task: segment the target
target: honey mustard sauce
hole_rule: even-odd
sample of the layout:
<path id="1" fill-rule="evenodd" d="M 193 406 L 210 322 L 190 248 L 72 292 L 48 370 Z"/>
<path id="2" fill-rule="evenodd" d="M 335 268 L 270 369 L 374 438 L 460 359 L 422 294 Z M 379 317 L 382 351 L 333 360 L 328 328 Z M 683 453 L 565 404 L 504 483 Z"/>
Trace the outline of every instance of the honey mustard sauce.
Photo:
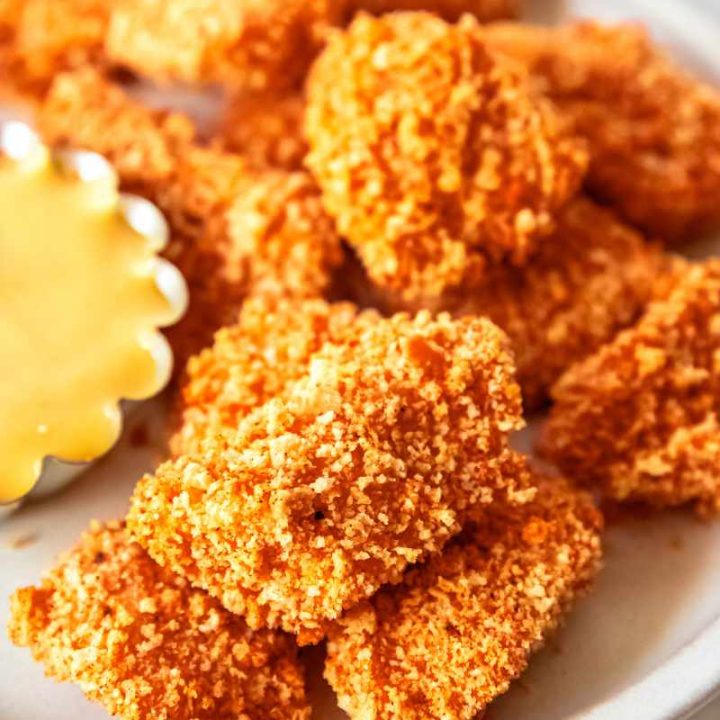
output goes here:
<path id="1" fill-rule="evenodd" d="M 97 155 L 96 173 L 87 153 L 83 167 L 59 160 L 38 143 L 18 159 L 0 153 L 0 502 L 10 502 L 25 495 L 39 478 L 46 456 L 72 462 L 87 462 L 103 454 L 114 444 L 121 430 L 120 399 L 142 400 L 158 392 L 168 382 L 172 357 L 166 341 L 157 329 L 178 320 L 178 311 L 158 284 L 158 270 L 168 264 L 157 258 L 158 242 L 133 229 L 124 215 L 114 175 Z"/>

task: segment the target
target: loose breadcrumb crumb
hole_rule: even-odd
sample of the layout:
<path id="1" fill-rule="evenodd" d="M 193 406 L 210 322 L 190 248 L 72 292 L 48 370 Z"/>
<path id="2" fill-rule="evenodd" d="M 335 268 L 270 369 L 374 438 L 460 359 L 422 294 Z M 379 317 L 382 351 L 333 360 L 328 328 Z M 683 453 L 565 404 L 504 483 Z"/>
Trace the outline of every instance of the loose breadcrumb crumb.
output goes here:
<path id="1" fill-rule="evenodd" d="M 520 506 L 495 505 L 483 510 L 439 556 L 407 574 L 401 586 L 381 590 L 374 598 L 352 609 L 330 632 L 325 675 L 338 694 L 340 706 L 355 720 L 380 717 L 384 720 L 432 720 L 439 718 L 470 720 L 525 670 L 530 656 L 554 630 L 576 596 L 584 592 L 599 570 L 601 517 L 588 496 L 574 491 L 560 479 L 539 480 L 539 491 L 533 502 Z"/>
<path id="2" fill-rule="evenodd" d="M 333 15 L 334 0 L 141 0 L 116 0 L 107 39 L 107 54 L 114 62 L 160 81 L 177 80 L 194 83 L 213 83 L 257 89 L 294 87 L 299 85 L 322 40 L 325 30 Z"/>
<path id="3" fill-rule="evenodd" d="M 308 373 L 244 419 L 237 432 L 205 441 L 202 452 L 167 463 L 137 485 L 128 522 L 153 557 L 219 598 L 228 609 L 245 615 L 251 627 L 266 625 L 297 633 L 302 644 L 322 638 L 326 623 L 385 583 L 399 581 L 405 567 L 437 551 L 461 528 L 468 507 L 505 498 L 518 503 L 523 497 L 522 479 L 504 473 L 509 433 L 522 425 L 520 397 L 504 335 L 485 319 L 455 320 L 423 313 L 412 319 L 405 315 L 370 323 L 352 343 L 327 343 L 311 358 Z"/>
<path id="4" fill-rule="evenodd" d="M 85 694 L 122 720 L 270 720 L 310 720 L 310 711 L 305 695 L 303 675 L 291 638 L 272 631 L 251 631 L 241 618 L 228 613 L 213 599 L 153 562 L 141 547 L 129 539 L 123 524 L 114 522 L 104 525 L 94 523 L 75 549 L 65 554 L 39 586 L 19 589 L 11 600 L 10 637 L 15 644 L 29 647 L 50 677 L 78 684 Z"/>
<path id="5" fill-rule="evenodd" d="M 613 204 L 629 221 L 652 233 L 676 242 L 720 224 L 720 93 L 676 66 L 639 25 L 604 26 L 590 21 L 553 28 L 514 24 L 493 26 L 488 32 L 490 44 L 518 58 L 536 78 L 540 89 L 549 95 L 561 111 L 587 139 L 592 153 L 587 186 L 600 198 Z"/>
<path id="6" fill-rule="evenodd" d="M 302 93 L 252 92 L 236 93 L 229 101 L 221 119 L 218 139 L 224 148 L 244 155 L 253 166 L 258 168 L 273 167 L 294 171 L 302 169 L 307 147 L 302 131 L 305 103 Z"/>
<path id="7" fill-rule="evenodd" d="M 307 86 L 306 134 L 311 148 L 306 162 L 320 184 L 327 209 L 336 220 L 340 233 L 354 245 L 375 281 L 401 291 L 408 297 L 436 293 L 468 276 L 481 274 L 487 260 L 508 256 L 520 264 L 552 226 L 552 214 L 574 194 L 585 170 L 586 156 L 583 143 L 565 135 L 562 122 L 547 102 L 530 94 L 524 73 L 493 55 L 486 46 L 481 26 L 469 15 L 453 26 L 427 13 L 396 13 L 376 18 L 361 14 L 345 32 L 336 32 L 312 69 Z"/>
<path id="8" fill-rule="evenodd" d="M 660 279 L 673 263 L 639 234 L 618 221 L 615 215 L 580 197 L 566 206 L 556 217 L 556 228 L 525 267 L 518 268 L 505 263 L 492 267 L 477 286 L 465 285 L 436 297 L 427 297 L 408 306 L 397 295 L 371 288 L 365 279 L 352 280 L 354 288 L 347 292 L 361 304 L 375 305 L 387 312 L 421 307 L 448 311 L 457 316 L 478 314 L 486 315 L 507 333 L 512 343 L 526 410 L 537 410 L 547 399 L 550 387 L 569 366 L 593 352 L 638 318 Z"/>
<path id="9" fill-rule="evenodd" d="M 275 396 L 281 394 L 286 386 L 307 373 L 311 357 L 327 342 L 350 342 L 352 333 L 379 318 L 375 312 L 367 311 L 359 315 L 357 309 L 350 303 L 329 304 L 322 300 L 295 301 L 283 298 L 262 297 L 249 299 L 244 305 L 237 324 L 218 330 L 213 346 L 190 360 L 181 392 L 180 406 L 176 414 L 181 423 L 170 443 L 174 456 L 200 451 L 202 442 L 207 436 L 235 430 L 246 415 Z"/>
<path id="10" fill-rule="evenodd" d="M 635 327 L 628 329 L 594 355 L 569 370 L 552 390 L 555 403 L 543 434 L 541 451 L 574 479 L 600 487 L 610 499 L 641 502 L 662 507 L 693 503 L 703 515 L 720 513 L 720 297 L 720 260 L 712 259 L 703 263 L 680 266 L 675 284 L 667 288 L 667 296 L 652 303 Z"/>

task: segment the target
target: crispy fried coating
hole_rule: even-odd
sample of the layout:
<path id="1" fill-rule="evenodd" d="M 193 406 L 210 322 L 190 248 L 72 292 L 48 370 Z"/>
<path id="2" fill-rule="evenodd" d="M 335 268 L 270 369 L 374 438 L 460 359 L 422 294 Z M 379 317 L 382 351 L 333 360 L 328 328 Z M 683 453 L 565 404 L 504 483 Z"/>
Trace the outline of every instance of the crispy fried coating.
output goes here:
<path id="1" fill-rule="evenodd" d="M 519 9 L 517 0 L 349 0 L 346 4 L 346 13 L 349 18 L 360 10 L 377 15 L 385 13 L 399 11 L 424 11 L 436 14 L 448 21 L 455 22 L 464 14 L 468 13 L 474 15 L 480 22 L 487 22 L 513 18 L 518 15 Z"/>
<path id="2" fill-rule="evenodd" d="M 487 320 L 476 318 L 456 321 L 423 313 L 414 318 L 402 315 L 368 324 L 352 342 L 326 343 L 310 360 L 308 373 L 244 419 L 236 432 L 207 440 L 201 452 L 168 462 L 138 484 L 128 519 L 139 540 L 154 558 L 210 592 L 230 610 L 244 615 L 251 626 L 279 626 L 298 635 L 301 644 L 321 639 L 327 623 L 386 583 L 399 581 L 406 566 L 436 552 L 461 528 L 468 507 L 505 498 L 519 503 L 523 497 L 522 479 L 504 473 L 509 433 L 522 425 L 520 397 L 504 335 Z"/>
<path id="3" fill-rule="evenodd" d="M 555 28 L 507 24 L 489 29 L 488 40 L 494 46 L 518 58 L 536 78 L 540 89 L 547 93 L 589 143 L 591 156 L 587 187 L 599 198 L 614 205 L 626 219 L 654 235 L 678 242 L 720 223 L 720 93 L 679 68 L 653 43 L 644 29 L 636 25 L 603 26 L 589 21 Z"/>
<path id="4" fill-rule="evenodd" d="M 194 83 L 214 82 L 255 89 L 297 87 L 322 41 L 323 32 L 332 16 L 333 0 L 115 0 L 106 46 L 107 54 L 114 62 L 160 81 L 177 80 Z"/>
<path id="5" fill-rule="evenodd" d="M 584 592 L 600 568 L 602 518 L 587 495 L 573 490 L 560 479 L 541 481 L 536 500 L 521 506 L 496 505 L 485 510 L 437 557 L 407 573 L 401 586 L 381 590 L 376 596 L 349 611 L 330 632 L 325 674 L 338 695 L 340 705 L 352 719 L 379 718 L 386 720 L 432 720 L 436 718 L 470 720 L 525 670 L 530 656 L 556 627 L 577 595 Z"/>
<path id="6" fill-rule="evenodd" d="M 22 54 L 27 72 L 33 76 L 49 79 L 60 70 L 79 67 L 87 63 L 97 62 L 102 56 L 112 0 L 39 0 L 27 0 L 23 4 L 23 12 L 19 25 L 16 40 L 18 51 Z"/>
<path id="7" fill-rule="evenodd" d="M 326 208 L 336 220 L 341 234 L 357 249 L 374 281 L 401 291 L 408 297 L 439 293 L 445 287 L 482 272 L 487 260 L 508 256 L 522 263 L 541 237 L 552 229 L 552 214 L 574 194 L 583 175 L 586 158 L 583 144 L 564 134 L 561 122 L 547 102 L 530 94 L 524 74 L 488 52 L 478 21 L 467 15 L 455 26 L 427 13 L 398 13 L 376 18 L 361 14 L 344 33 L 336 33 L 313 67 L 307 84 L 306 134 L 311 148 L 306 161 L 321 187 Z"/>
<path id="8" fill-rule="evenodd" d="M 227 213 L 228 233 L 236 252 L 249 263 L 250 281 L 253 293 L 289 294 L 297 297 L 322 295 L 331 283 L 333 271 L 342 261 L 341 241 L 333 222 L 324 209 L 317 185 L 307 173 L 268 170 L 251 178 L 239 191 L 236 199 Z"/>
<path id="9" fill-rule="evenodd" d="M 218 602 L 155 563 L 138 544 L 130 539 L 122 523 L 113 522 L 103 526 L 96 523 L 83 536 L 76 548 L 65 554 L 38 587 L 20 588 L 12 598 L 9 630 L 13 643 L 30 648 L 49 676 L 78 684 L 88 697 L 102 704 L 111 714 L 125 720 L 270 720 L 307 720 L 311 713 L 305 698 L 303 674 L 291 638 L 269 630 L 251 631 L 242 619 L 225 611 Z"/>
<path id="10" fill-rule="evenodd" d="M 216 334 L 213 346 L 190 360 L 181 392 L 180 425 L 171 442 L 171 451 L 176 456 L 200 451 L 203 440 L 209 435 L 235 430 L 246 415 L 275 396 L 281 394 L 286 386 L 307 373 L 311 358 L 326 341 L 350 343 L 359 330 L 380 317 L 372 311 L 361 313 L 350 303 L 328 303 L 319 299 L 301 301 L 264 296 L 248 299 L 243 306 L 237 324 L 222 329 Z"/>
<path id="11" fill-rule="evenodd" d="M 427 297 L 409 306 L 395 294 L 373 291 L 364 279 L 354 280 L 349 296 L 362 305 L 376 305 L 386 312 L 422 307 L 448 311 L 457 316 L 478 314 L 487 316 L 507 333 L 512 343 L 526 410 L 536 410 L 546 401 L 550 387 L 569 366 L 590 354 L 636 320 L 651 297 L 658 279 L 673 263 L 654 246 L 648 244 L 640 234 L 618 221 L 612 213 L 583 198 L 578 198 L 566 206 L 556 217 L 557 227 L 526 266 L 520 268 L 504 263 L 491 268 L 478 286 L 467 285 L 433 298 Z"/>
<path id="12" fill-rule="evenodd" d="M 541 451 L 573 478 L 601 488 L 609 498 L 621 501 L 639 501 L 660 507 L 693 503 L 702 514 L 717 514 L 720 509 L 720 260 L 712 258 L 704 263 L 681 265 L 675 282 L 666 288 L 667 296 L 652 303 L 637 324 L 566 373 L 552 390 L 556 402 L 543 433 Z"/>
<path id="13" fill-rule="evenodd" d="M 302 169 L 307 147 L 302 131 L 305 103 L 302 93 L 242 92 L 232 97 L 224 111 L 220 126 L 218 137 L 224 148 L 244 155 L 252 165 L 259 168 L 272 167 L 293 171 Z"/>
<path id="14" fill-rule="evenodd" d="M 44 101 L 39 107 L 36 119 L 39 130 L 48 142 L 91 150 L 104 155 L 115 167 L 124 186 L 133 191 L 147 193 L 172 179 L 176 165 L 176 158 L 195 141 L 195 130 L 190 120 L 181 114 L 151 110 L 133 101 L 122 88 L 106 79 L 97 70 L 86 68 L 78 71 L 59 74 L 55 79 Z"/>

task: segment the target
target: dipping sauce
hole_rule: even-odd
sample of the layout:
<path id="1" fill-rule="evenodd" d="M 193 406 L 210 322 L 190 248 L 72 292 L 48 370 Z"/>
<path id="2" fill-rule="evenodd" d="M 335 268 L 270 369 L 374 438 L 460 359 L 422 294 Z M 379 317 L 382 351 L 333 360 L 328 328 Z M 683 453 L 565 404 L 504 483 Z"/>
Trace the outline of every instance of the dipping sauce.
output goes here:
<path id="1" fill-rule="evenodd" d="M 120 399 L 140 400 L 155 394 L 167 383 L 171 369 L 171 350 L 157 328 L 176 322 L 179 313 L 158 285 L 158 242 L 133 230 L 123 215 L 114 176 L 106 171 L 81 178 L 39 144 L 23 157 L 12 159 L 0 153 L 0 502 L 14 501 L 30 491 L 41 474 L 44 460 L 48 455 L 69 462 L 87 462 L 110 450 L 121 430 Z"/>

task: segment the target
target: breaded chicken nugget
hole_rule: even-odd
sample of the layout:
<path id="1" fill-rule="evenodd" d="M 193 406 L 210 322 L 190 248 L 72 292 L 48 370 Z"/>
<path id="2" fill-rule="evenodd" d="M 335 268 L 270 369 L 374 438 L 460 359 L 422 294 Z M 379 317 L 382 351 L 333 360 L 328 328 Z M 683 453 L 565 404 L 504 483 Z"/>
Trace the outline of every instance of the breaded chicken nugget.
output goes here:
<path id="1" fill-rule="evenodd" d="M 195 130 L 190 120 L 181 114 L 152 110 L 132 100 L 121 87 L 104 78 L 100 72 L 90 68 L 61 74 L 55 78 L 45 99 L 39 106 L 36 119 L 39 130 L 48 142 L 91 150 L 104 155 L 115 167 L 124 186 L 132 191 L 146 193 L 170 181 L 175 171 L 177 158 L 195 141 Z"/>
<path id="2" fill-rule="evenodd" d="M 292 171 L 302 169 L 307 147 L 302 130 L 305 105 L 304 97 L 299 93 L 264 92 L 239 92 L 232 98 L 225 109 L 221 120 L 218 138 L 224 148 L 244 155 L 255 168 L 276 167 Z"/>
<path id="3" fill-rule="evenodd" d="M 437 557 L 407 573 L 401 586 L 381 590 L 375 597 L 351 610 L 330 632 L 325 675 L 339 696 L 339 703 L 352 719 L 379 718 L 386 720 L 432 720 L 439 718 L 470 720 L 526 669 L 529 657 L 556 626 L 577 595 L 584 592 L 599 570 L 601 517 L 587 495 L 571 490 L 562 480 L 541 481 L 536 500 L 521 506 L 491 506 Z"/>
<path id="4" fill-rule="evenodd" d="M 457 21 L 463 14 L 468 13 L 474 15 L 480 22 L 487 22 L 516 17 L 519 11 L 518 0 L 347 0 L 346 11 L 348 17 L 361 10 L 377 15 L 397 11 L 427 11 L 438 15 L 448 21 Z"/>
<path id="5" fill-rule="evenodd" d="M 612 499 L 644 502 L 659 507 L 693 503 L 702 514 L 717 514 L 720 510 L 720 288 L 720 259 L 684 266 L 667 296 L 651 304 L 639 322 L 585 361 L 571 368 L 553 388 L 554 406 L 543 433 L 542 452 L 573 478 L 599 487 Z"/>
<path id="6" fill-rule="evenodd" d="M 607 26 L 586 22 L 557 28 L 508 24 L 490 28 L 487 36 L 492 45 L 520 59 L 537 79 L 540 89 L 547 93 L 590 144 L 591 160 L 588 178 L 589 189 L 602 200 L 612 203 L 627 220 L 654 234 L 677 242 L 720 223 L 720 93 L 681 70 L 650 39 L 644 29 L 635 25 Z"/>
<path id="7" fill-rule="evenodd" d="M 14 37 L 21 16 L 24 0 L 0 0 L 0 42 L 5 42 Z"/>
<path id="8" fill-rule="evenodd" d="M 106 49 L 112 61 L 160 81 L 179 80 L 193 83 L 218 82 L 228 85 L 255 88 L 297 87 L 318 49 L 325 29 L 332 16 L 333 0 L 115 0 Z"/>
<path id="9" fill-rule="evenodd" d="M 260 297 L 248 299 L 243 306 L 237 324 L 217 331 L 213 346 L 190 360 L 181 393 L 181 402 L 178 411 L 180 425 L 171 442 L 171 450 L 175 456 L 199 451 L 203 440 L 209 435 L 235 430 L 246 415 L 275 396 L 281 394 L 286 386 L 307 373 L 312 355 L 318 351 L 326 341 L 350 343 L 359 330 L 380 317 L 372 311 L 361 313 L 350 303 L 330 304 L 322 300 L 297 301 L 285 298 Z"/>
<path id="10" fill-rule="evenodd" d="M 467 15 L 455 26 L 427 13 L 398 13 L 375 18 L 361 14 L 345 32 L 335 34 L 313 67 L 307 86 L 306 132 L 311 149 L 306 161 L 321 187 L 326 208 L 337 221 L 339 232 L 354 245 L 373 279 L 410 297 L 439 293 L 444 288 L 481 273 L 487 260 L 509 256 L 522 263 L 541 236 L 552 230 L 552 215 L 577 190 L 587 161 L 583 145 L 563 133 L 562 124 L 548 103 L 529 94 L 525 76 L 488 52 L 479 23 Z"/>
<path id="11" fill-rule="evenodd" d="M 78 684 L 88 697 L 102 704 L 111 714 L 125 720 L 269 720 L 307 720 L 311 713 L 305 697 L 303 675 L 292 639 L 269 630 L 251 631 L 242 619 L 225 611 L 219 603 L 152 561 L 141 547 L 129 539 L 122 523 L 113 522 L 104 526 L 94 523 L 75 549 L 65 554 L 39 586 L 17 590 L 11 601 L 10 637 L 16 645 L 31 647 L 34 658 L 43 664 L 48 676 Z"/>
<path id="12" fill-rule="evenodd" d="M 333 271 L 343 260 L 340 239 L 333 221 L 325 212 L 317 185 L 307 173 L 269 170 L 252 178 L 241 188 L 227 214 L 228 232 L 235 252 L 248 262 L 250 274 L 249 281 L 254 293 L 290 294 L 297 297 L 322 295 L 330 283 Z"/>
<path id="13" fill-rule="evenodd" d="M 113 0 L 24 0 L 17 22 L 14 44 L 15 53 L 21 61 L 15 71 L 22 75 L 24 84 L 35 83 L 38 91 L 45 87 L 58 72 L 81 67 L 89 63 L 96 64 L 103 62 L 105 39 Z"/>
<path id="14" fill-rule="evenodd" d="M 522 479 L 502 472 L 509 452 L 508 434 L 522 425 L 520 397 L 504 335 L 486 319 L 455 320 L 423 313 L 413 319 L 403 315 L 369 324 L 352 343 L 327 343 L 311 358 L 308 373 L 245 418 L 236 432 L 205 441 L 202 452 L 167 463 L 138 483 L 128 523 L 152 556 L 220 599 L 229 610 L 243 614 L 251 626 L 279 627 L 298 634 L 301 644 L 321 639 L 328 622 L 387 582 L 398 582 L 406 566 L 438 551 L 460 529 L 469 506 L 500 500 L 523 501 Z"/>
<path id="15" fill-rule="evenodd" d="M 584 198 L 579 198 L 566 206 L 556 217 L 557 228 L 525 267 L 518 268 L 505 263 L 490 268 L 482 283 L 476 286 L 464 286 L 434 298 L 424 298 L 421 303 L 403 304 L 398 296 L 366 289 L 357 302 L 374 304 L 387 312 L 424 306 L 434 310 L 446 310 L 457 316 L 478 314 L 487 316 L 507 333 L 511 340 L 526 408 L 534 410 L 543 404 L 553 383 L 571 365 L 594 351 L 636 320 L 651 297 L 657 278 L 671 266 L 671 261 L 636 232 L 619 222 L 614 215 Z"/>

